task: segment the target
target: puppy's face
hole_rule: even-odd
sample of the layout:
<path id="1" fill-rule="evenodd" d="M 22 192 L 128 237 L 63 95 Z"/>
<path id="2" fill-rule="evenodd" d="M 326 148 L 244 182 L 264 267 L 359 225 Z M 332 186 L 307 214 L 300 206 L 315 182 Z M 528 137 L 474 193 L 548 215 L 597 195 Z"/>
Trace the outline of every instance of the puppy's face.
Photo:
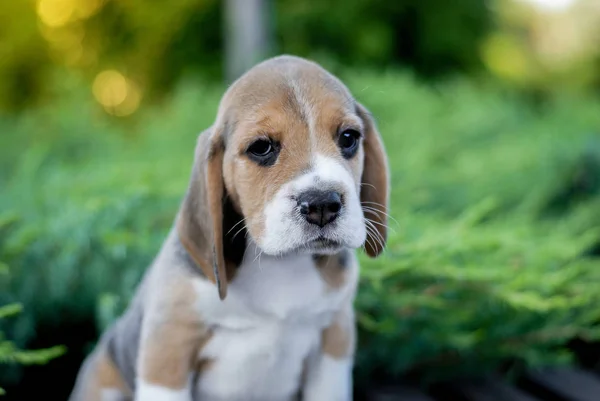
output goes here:
<path id="1" fill-rule="evenodd" d="M 208 278 L 217 285 L 221 299 L 225 299 L 232 268 L 241 262 L 245 246 L 244 237 L 236 239 L 237 234 L 246 230 L 254 242 L 267 254 L 281 255 L 293 252 L 334 253 L 343 248 L 356 248 L 364 245 L 367 254 L 374 258 L 382 252 L 386 242 L 389 177 L 384 147 L 374 122 L 365 108 L 355 101 L 342 83 L 316 64 L 296 57 L 284 56 L 268 60 L 253 68 L 231 86 L 223 98 L 214 125 L 199 135 L 189 186 L 177 217 L 177 232 L 182 245 Z"/>
<path id="2" fill-rule="evenodd" d="M 344 247 L 357 248 L 365 244 L 367 229 L 360 194 L 365 159 L 364 140 L 368 128 L 359 106 L 345 87 L 335 78 L 316 65 L 308 62 L 285 58 L 256 67 L 233 85 L 223 99 L 218 117 L 223 127 L 223 141 L 225 149 L 223 161 L 223 177 L 226 191 L 241 215 L 251 238 L 267 254 L 280 255 L 292 252 L 333 253 Z"/>

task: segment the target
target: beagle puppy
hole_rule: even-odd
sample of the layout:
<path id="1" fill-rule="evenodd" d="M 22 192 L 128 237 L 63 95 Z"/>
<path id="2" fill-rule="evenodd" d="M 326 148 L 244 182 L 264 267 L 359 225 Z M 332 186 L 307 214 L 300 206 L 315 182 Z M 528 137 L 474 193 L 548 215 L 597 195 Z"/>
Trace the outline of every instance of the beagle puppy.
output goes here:
<path id="1" fill-rule="evenodd" d="M 355 326 L 353 304 L 359 273 L 355 250 L 363 246 L 368 256 L 377 257 L 385 247 L 389 190 L 388 165 L 382 140 L 370 113 L 354 99 L 342 82 L 315 63 L 294 56 L 279 56 L 258 64 L 230 86 L 221 101 L 214 124 L 199 136 L 189 186 L 169 235 L 143 279 L 128 309 L 102 337 L 82 366 L 70 399 L 74 401 L 284 401 L 348 401 L 352 399 L 352 373 L 355 344 Z"/>

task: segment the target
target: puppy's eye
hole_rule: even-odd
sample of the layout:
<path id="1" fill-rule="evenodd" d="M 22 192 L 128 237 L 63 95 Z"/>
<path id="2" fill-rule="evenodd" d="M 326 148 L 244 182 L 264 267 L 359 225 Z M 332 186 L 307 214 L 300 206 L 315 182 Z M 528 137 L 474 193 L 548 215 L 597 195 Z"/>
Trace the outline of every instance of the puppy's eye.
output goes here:
<path id="1" fill-rule="evenodd" d="M 248 148 L 248 152 L 249 152 L 255 156 L 259 157 L 263 157 L 269 154 L 273 149 L 271 142 L 266 140 L 259 140 L 255 142 Z"/>
<path id="2" fill-rule="evenodd" d="M 279 148 L 278 144 L 270 140 L 266 139 L 259 139 L 254 142 L 247 148 L 246 152 L 249 158 L 257 163 L 262 166 L 269 166 L 274 164 L 277 158 Z"/>
<path id="3" fill-rule="evenodd" d="M 360 133 L 354 130 L 346 130 L 339 135 L 338 141 L 338 145 L 342 151 L 342 155 L 346 158 L 350 158 L 355 155 L 358 148 Z"/>

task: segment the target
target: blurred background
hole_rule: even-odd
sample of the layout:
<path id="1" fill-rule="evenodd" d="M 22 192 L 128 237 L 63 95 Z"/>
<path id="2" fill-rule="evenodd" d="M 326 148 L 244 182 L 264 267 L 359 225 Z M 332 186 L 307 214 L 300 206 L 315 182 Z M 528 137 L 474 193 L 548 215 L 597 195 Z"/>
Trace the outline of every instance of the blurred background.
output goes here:
<path id="1" fill-rule="evenodd" d="M 580 363 L 572 351 L 573 341 L 594 343 L 600 336 L 600 12 L 599 0 L 215 0 L 144 1 L 140 0 L 22 0 L 0 2 L 0 384 L 9 400 L 33 399 L 42 391 L 62 400 L 67 398 L 81 362 L 103 329 L 124 309 L 141 275 L 154 256 L 172 222 L 188 181 L 196 135 L 211 124 L 225 86 L 256 62 L 284 52 L 314 59 L 339 76 L 374 114 L 385 141 L 392 170 L 391 234 L 387 253 L 375 261 L 362 256 L 362 274 L 358 299 L 359 347 L 354 379 L 359 390 L 409 377 L 426 384 L 454 376 L 498 372 L 509 377 L 531 367 Z"/>

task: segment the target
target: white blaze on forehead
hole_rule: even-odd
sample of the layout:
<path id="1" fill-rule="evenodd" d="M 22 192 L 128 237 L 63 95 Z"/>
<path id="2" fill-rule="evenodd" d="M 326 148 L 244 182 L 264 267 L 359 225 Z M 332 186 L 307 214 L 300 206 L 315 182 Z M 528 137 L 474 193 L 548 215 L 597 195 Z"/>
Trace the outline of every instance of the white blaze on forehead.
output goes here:
<path id="1" fill-rule="evenodd" d="M 288 77 L 288 84 L 292 91 L 293 95 L 302 115 L 307 121 L 309 136 L 314 152 L 319 151 L 313 148 L 316 142 L 314 137 L 318 134 L 317 117 L 320 110 L 315 108 L 315 105 L 311 101 L 310 96 L 303 85 L 298 78 Z M 328 97 L 335 93 L 337 100 L 342 107 L 346 109 L 347 115 L 346 117 L 356 125 L 362 128 L 362 121 L 354 115 L 353 110 L 355 102 L 349 93 L 341 88 L 331 88 L 331 93 L 324 95 Z"/>
<path id="2" fill-rule="evenodd" d="M 289 84 L 291 88 L 301 113 L 307 120 L 311 142 L 312 142 L 316 126 L 314 114 L 314 108 L 313 104 L 309 101 L 306 93 L 299 82 L 295 79 L 291 79 Z"/>

